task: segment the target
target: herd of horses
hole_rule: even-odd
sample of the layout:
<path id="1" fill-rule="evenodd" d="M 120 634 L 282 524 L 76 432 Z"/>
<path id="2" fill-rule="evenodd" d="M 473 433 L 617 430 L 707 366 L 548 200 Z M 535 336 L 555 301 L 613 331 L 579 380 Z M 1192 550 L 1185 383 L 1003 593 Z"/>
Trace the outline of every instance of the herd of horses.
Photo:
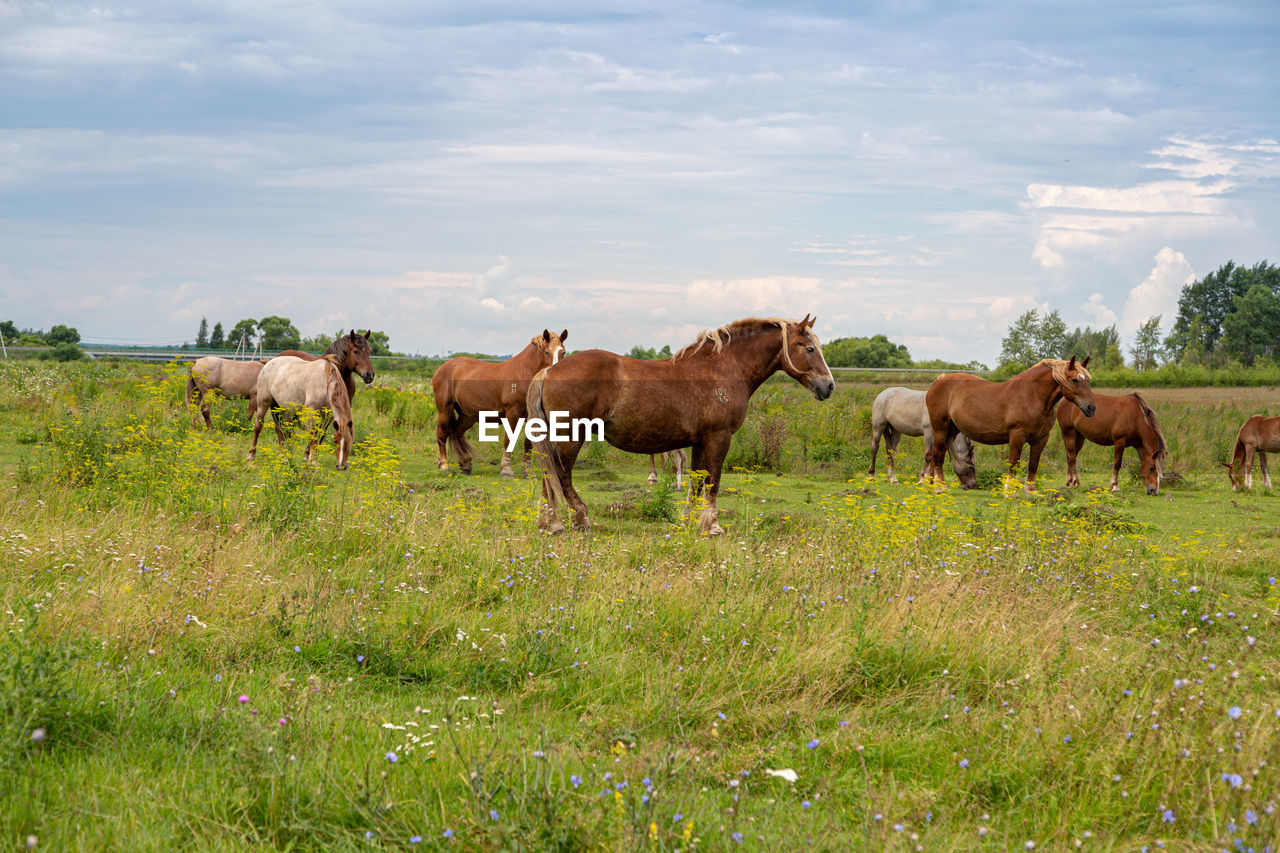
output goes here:
<path id="1" fill-rule="evenodd" d="M 465 435 L 485 411 L 497 412 L 512 428 L 524 418 L 547 420 L 549 414 L 603 421 L 605 441 L 621 450 L 650 455 L 650 482 L 656 482 L 655 455 L 675 456 L 678 486 L 686 448 L 690 449 L 690 498 L 703 498 L 698 530 L 711 535 L 723 533 L 716 504 L 724 461 L 733 436 L 744 422 L 751 397 L 764 381 L 781 370 L 821 401 L 830 397 L 836 386 L 813 328 L 816 317 L 799 320 L 749 317 L 706 332 L 665 360 L 638 360 L 596 348 L 566 356 L 567 331 L 536 334 L 521 352 L 501 364 L 461 356 L 446 361 L 431 377 L 437 413 L 438 469 L 449 470 L 447 447 L 452 446 L 460 471 L 470 474 L 474 455 Z M 889 387 L 872 404 L 872 476 L 881 438 L 885 439 L 890 480 L 897 481 L 893 460 L 901 435 L 923 436 L 926 448 L 920 481 L 944 482 L 943 464 L 949 451 L 956 475 L 966 489 L 977 486 L 973 444 L 1008 445 L 1009 472 L 1017 471 L 1024 445 L 1029 447 L 1025 489 L 1033 491 L 1040 458 L 1056 422 L 1067 450 L 1067 486 L 1080 485 L 1075 460 L 1084 440 L 1114 448 L 1111 489 L 1117 491 L 1124 449 L 1136 448 L 1147 494 L 1156 496 L 1168 450 L 1153 411 L 1138 393 L 1114 396 L 1093 393 L 1087 359 L 1079 360 L 1046 359 L 1008 380 L 996 383 L 968 373 L 943 373 L 924 392 Z M 319 357 L 291 349 L 265 362 L 202 358 L 193 363 L 187 379 L 187 399 L 211 429 L 209 394 L 247 398 L 254 425 L 250 461 L 267 414 L 271 412 L 279 441 L 283 444 L 282 418 L 300 419 L 309 433 L 306 460 L 314 464 L 315 447 L 332 424 L 338 468 L 346 468 L 354 436 L 351 408 L 357 374 L 368 385 L 374 378 L 368 335 L 351 330 Z M 573 470 L 584 441 L 536 436 L 525 441 L 524 471 L 532 448 L 538 451 L 544 471 L 539 528 L 555 533 L 565 530 L 558 507 L 568 504 L 575 529 L 589 529 L 588 509 L 573 485 Z M 1267 488 L 1271 486 L 1264 454 L 1280 451 L 1280 418 L 1252 417 L 1240 428 L 1229 472 L 1233 488 L 1251 487 L 1253 457 L 1258 456 Z M 500 474 L 513 477 L 509 450 L 503 451 Z"/>

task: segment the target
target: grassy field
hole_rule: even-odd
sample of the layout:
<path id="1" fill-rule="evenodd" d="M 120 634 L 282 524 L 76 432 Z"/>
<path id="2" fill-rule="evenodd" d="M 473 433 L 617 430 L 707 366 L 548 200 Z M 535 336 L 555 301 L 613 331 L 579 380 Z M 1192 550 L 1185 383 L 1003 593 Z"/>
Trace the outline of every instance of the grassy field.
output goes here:
<path id="1" fill-rule="evenodd" d="M 268 435 L 251 466 L 242 404 L 217 406 L 214 432 L 192 428 L 176 370 L 104 363 L 0 365 L 0 463 L 9 497 L 0 506 L 5 631 L 0 638 L 0 838 L 53 850 L 241 848 L 591 850 L 795 849 L 1010 850 L 1263 849 L 1280 837 L 1280 586 L 1280 500 L 1263 490 L 1233 494 L 1221 468 L 1243 419 L 1275 408 L 1275 388 L 1151 389 L 1173 455 L 1160 497 L 1146 498 L 1128 465 L 1119 497 L 1095 488 L 1065 491 L 1062 442 L 1053 438 L 1034 497 L 1000 483 L 1000 448 L 979 449 L 980 490 L 939 492 L 867 478 L 871 385 L 843 385 L 821 405 L 789 381 L 765 384 L 734 447 L 720 505 L 726 537 L 699 538 L 669 484 L 645 486 L 646 460 L 596 445 L 584 452 L 578 479 L 595 527 L 551 539 L 535 532 L 537 480 L 497 478 L 498 449 L 483 445 L 474 477 L 438 474 L 428 376 L 387 372 L 354 400 L 358 444 L 348 471 L 303 466 L 300 442 L 281 452 Z M 1091 446 L 1080 457 L 1086 487 L 1108 483 L 1110 450 Z M 903 440 L 900 471 L 913 474 L 921 459 L 919 439 Z"/>

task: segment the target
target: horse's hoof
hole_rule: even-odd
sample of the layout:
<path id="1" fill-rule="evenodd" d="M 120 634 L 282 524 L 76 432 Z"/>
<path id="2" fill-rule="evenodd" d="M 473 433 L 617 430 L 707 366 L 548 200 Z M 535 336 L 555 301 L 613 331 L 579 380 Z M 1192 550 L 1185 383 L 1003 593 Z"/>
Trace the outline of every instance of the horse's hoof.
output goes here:
<path id="1" fill-rule="evenodd" d="M 581 532 L 586 532 L 590 530 L 590 523 L 588 520 L 584 519 L 580 521 L 575 519 L 573 523 L 573 530 Z"/>
<path id="2" fill-rule="evenodd" d="M 438 463 L 438 471 L 448 471 L 449 467 L 448 463 Z"/>
<path id="3" fill-rule="evenodd" d="M 892 484 L 898 484 L 899 482 L 898 478 L 895 476 L 890 476 L 888 481 Z"/>
<path id="4" fill-rule="evenodd" d="M 717 523 L 712 524 L 709 528 L 705 530 L 705 535 L 712 537 L 724 535 L 725 531 L 723 527 Z"/>
<path id="5" fill-rule="evenodd" d="M 658 480 L 656 476 L 651 476 L 647 478 L 647 484 L 654 485 L 658 483 Z"/>
<path id="6" fill-rule="evenodd" d="M 514 479 L 514 473 L 510 470 L 502 470 L 499 477 L 509 479 Z"/>
<path id="7" fill-rule="evenodd" d="M 566 528 L 562 522 L 557 520 L 544 528 L 544 532 L 548 535 L 557 535 L 565 532 Z"/>

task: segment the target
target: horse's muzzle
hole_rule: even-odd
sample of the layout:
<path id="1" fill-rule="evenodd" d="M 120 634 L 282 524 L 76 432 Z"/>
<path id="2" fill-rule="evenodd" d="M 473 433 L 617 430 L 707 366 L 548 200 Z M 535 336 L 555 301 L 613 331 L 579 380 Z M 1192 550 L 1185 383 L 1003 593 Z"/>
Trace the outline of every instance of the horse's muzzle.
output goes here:
<path id="1" fill-rule="evenodd" d="M 1082 413 L 1087 417 L 1093 417 L 1096 412 L 1096 404 L 1091 403 L 1086 406 L 1081 408 Z"/>
<path id="2" fill-rule="evenodd" d="M 835 387 L 834 379 L 819 379 L 812 382 L 811 389 L 816 399 L 820 400 L 826 400 L 831 396 Z"/>
<path id="3" fill-rule="evenodd" d="M 375 376 L 375 372 L 371 370 L 361 374 L 362 378 L 365 384 L 371 384 L 374 380 Z"/>
<path id="4" fill-rule="evenodd" d="M 1147 487 L 1146 492 L 1148 496 L 1158 496 L 1158 487 Z"/>

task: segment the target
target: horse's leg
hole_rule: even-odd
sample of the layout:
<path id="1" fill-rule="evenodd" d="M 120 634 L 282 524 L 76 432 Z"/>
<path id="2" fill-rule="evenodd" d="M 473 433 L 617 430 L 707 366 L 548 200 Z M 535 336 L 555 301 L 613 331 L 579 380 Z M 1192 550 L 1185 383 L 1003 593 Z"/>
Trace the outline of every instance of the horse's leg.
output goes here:
<path id="1" fill-rule="evenodd" d="M 503 450 L 500 463 L 500 477 L 509 478 L 514 478 L 514 473 L 511 467 L 511 451 L 508 446 L 507 429 L 503 429 Z M 515 429 L 517 424 L 518 418 L 512 417 L 504 412 L 501 419 L 508 428 Z"/>
<path id="2" fill-rule="evenodd" d="M 256 456 L 256 450 L 259 437 L 266 415 L 266 409 L 260 405 L 255 412 L 251 448 L 247 457 L 248 461 L 253 461 Z"/>
<path id="3" fill-rule="evenodd" d="M 680 491 L 683 487 L 683 473 L 685 469 L 686 458 L 683 449 L 678 448 L 674 451 L 676 474 L 675 488 Z"/>
<path id="4" fill-rule="evenodd" d="M 1081 441 L 1080 434 L 1073 427 L 1062 426 L 1061 431 L 1066 453 L 1067 467 L 1066 487 L 1076 487 L 1080 485 L 1077 466 L 1077 459 Z"/>
<path id="5" fill-rule="evenodd" d="M 1124 438 L 1115 443 L 1114 448 L 1114 456 L 1110 487 L 1111 491 L 1116 492 L 1120 492 L 1119 483 L 1119 476 L 1122 465 L 1122 458 L 1127 442 Z"/>
<path id="6" fill-rule="evenodd" d="M 1264 478 L 1264 485 L 1267 490 L 1272 490 L 1272 485 L 1269 476 L 1267 465 L 1266 454 L 1264 451 L 1259 450 L 1258 453 L 1259 466 Z"/>
<path id="7" fill-rule="evenodd" d="M 1047 433 L 1046 435 L 1031 445 L 1029 452 L 1027 481 L 1026 486 L 1026 491 L 1031 492 L 1035 490 L 1035 480 L 1041 455 L 1048 442 L 1049 436 Z"/>
<path id="8" fill-rule="evenodd" d="M 452 429 L 453 438 L 458 456 L 458 467 L 463 474 L 468 475 L 472 473 L 474 450 L 466 438 L 466 432 L 477 420 L 464 416 L 459 417 L 453 424 Z M 505 448 L 505 434 L 503 439 Z"/>
<path id="9" fill-rule="evenodd" d="M 451 423 L 453 410 L 453 402 L 448 402 L 442 407 L 438 407 L 436 432 L 438 448 L 438 460 L 437 464 L 438 470 L 447 471 L 449 467 L 446 449 L 452 427 Z"/>
<path id="10" fill-rule="evenodd" d="M 573 513 L 572 525 L 574 529 L 583 531 L 590 530 L 587 507 L 585 503 L 577 492 L 572 481 L 573 470 L 578 455 L 583 445 L 582 441 L 556 442 L 554 447 L 558 448 L 562 466 L 562 474 L 560 481 L 566 500 Z"/>
<path id="11" fill-rule="evenodd" d="M 1244 486 L 1247 490 L 1252 488 L 1252 474 L 1254 459 L 1255 448 L 1251 445 L 1246 445 L 1244 461 Z"/>
<path id="12" fill-rule="evenodd" d="M 940 485 L 945 483 L 944 465 L 946 445 L 951 435 L 954 426 L 949 418 L 945 418 L 936 423 L 931 421 L 932 439 L 931 451 L 927 457 L 926 475 L 931 474 L 935 482 Z"/>
<path id="13" fill-rule="evenodd" d="M 896 475 L 896 454 L 902 434 L 891 425 L 887 425 L 884 430 L 885 446 L 889 479 L 890 483 L 898 483 L 899 481 Z"/>
<path id="14" fill-rule="evenodd" d="M 655 454 L 650 453 L 649 456 L 649 473 L 647 479 L 647 483 L 651 485 L 656 484 L 658 481 L 655 464 Z"/>
<path id="15" fill-rule="evenodd" d="M 1025 435 L 1019 430 L 1013 430 L 1009 436 L 1008 475 L 1012 478 L 1016 478 L 1023 446 L 1026 442 Z M 1027 488 L 1031 488 L 1029 480 Z"/>
<path id="16" fill-rule="evenodd" d="M 729 449 L 732 435 L 727 433 L 715 433 L 702 443 L 702 464 L 707 467 L 698 469 L 707 471 L 704 485 L 706 493 L 707 506 L 701 511 L 699 518 L 699 532 L 711 536 L 723 535 L 725 531 L 718 521 L 717 498 L 724 460 Z M 697 452 L 695 448 L 695 467 L 697 467 Z"/>
<path id="17" fill-rule="evenodd" d="M 872 456 L 868 472 L 869 476 L 875 476 L 876 459 L 878 454 L 879 446 L 886 424 L 876 423 L 873 422 L 872 443 Z M 890 467 L 892 467 L 892 457 L 891 452 L 887 450 L 889 461 Z"/>

